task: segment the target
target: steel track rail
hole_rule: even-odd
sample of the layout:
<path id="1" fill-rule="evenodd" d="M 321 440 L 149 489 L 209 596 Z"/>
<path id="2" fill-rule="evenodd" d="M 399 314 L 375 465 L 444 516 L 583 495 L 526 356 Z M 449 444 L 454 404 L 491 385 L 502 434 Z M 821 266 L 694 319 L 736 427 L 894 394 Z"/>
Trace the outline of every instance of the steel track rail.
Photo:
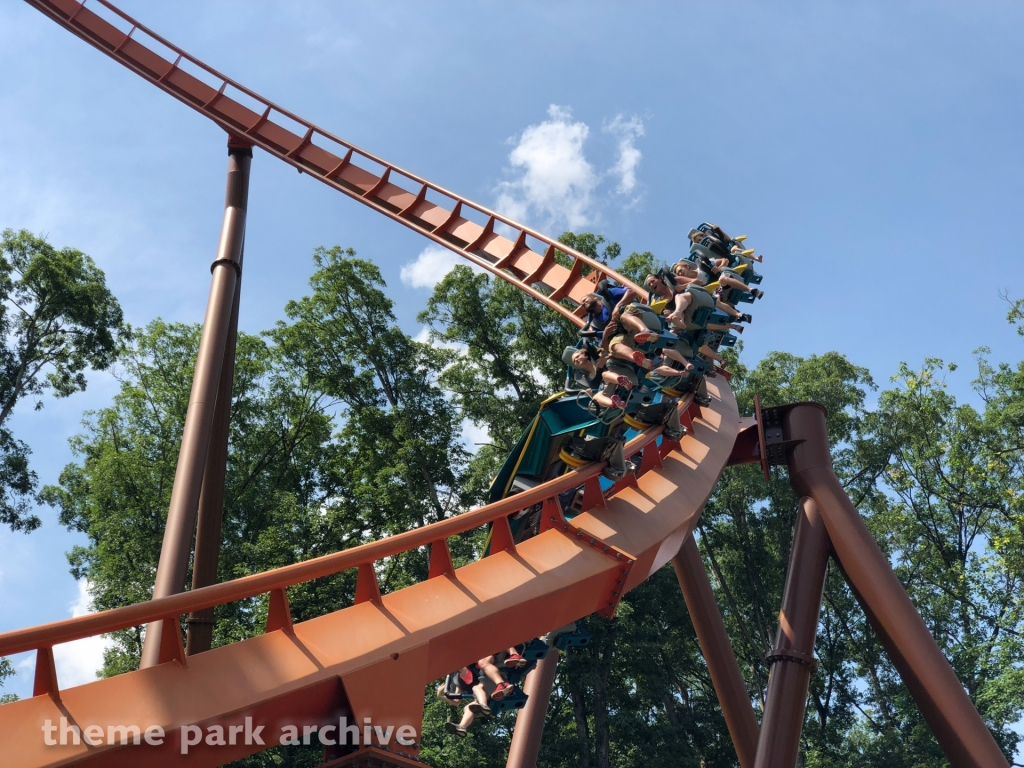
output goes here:
<path id="1" fill-rule="evenodd" d="M 610 267 L 513 220 L 397 166 L 321 128 L 243 86 L 174 45 L 105 0 L 25 0 L 49 18 L 169 94 L 218 124 L 232 136 L 258 147 L 333 188 L 413 230 L 510 283 L 579 326 L 583 325 L 578 301 L 601 279 L 608 277 L 646 297 L 646 292 Z"/>

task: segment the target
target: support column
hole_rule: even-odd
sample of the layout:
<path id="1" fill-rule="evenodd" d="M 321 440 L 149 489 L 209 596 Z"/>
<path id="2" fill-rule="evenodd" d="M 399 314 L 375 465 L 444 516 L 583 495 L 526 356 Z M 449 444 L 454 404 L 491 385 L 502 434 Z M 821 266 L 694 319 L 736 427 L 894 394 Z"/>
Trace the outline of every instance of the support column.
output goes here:
<path id="1" fill-rule="evenodd" d="M 759 728 L 743 678 L 695 540 L 691 534 L 685 540 L 673 562 L 677 577 L 731 737 L 742 768 L 753 768 L 758 744 Z"/>
<path id="2" fill-rule="evenodd" d="M 537 762 L 552 689 L 557 669 L 558 658 L 560 654 L 557 648 L 551 648 L 544 659 L 540 660 L 535 668 L 527 677 L 524 687 L 524 692 L 529 697 L 527 703 L 518 713 L 509 752 L 506 768 L 535 768 Z"/>
<path id="3" fill-rule="evenodd" d="M 230 418 L 233 389 L 241 282 L 240 277 L 236 287 L 232 313 L 214 414 L 211 439 L 204 470 L 199 502 L 191 589 L 195 590 L 217 582 L 229 437 Z M 211 649 L 215 609 L 209 608 L 191 613 L 187 621 L 186 655 L 193 655 Z M 241 265 L 244 255 L 244 246 L 238 261 Z"/>
<path id="4" fill-rule="evenodd" d="M 211 289 L 197 359 L 153 594 L 155 599 L 184 591 L 199 500 L 210 441 L 214 411 L 230 329 L 235 295 L 241 271 L 241 255 L 246 219 L 249 173 L 252 154 L 251 148 L 239 146 L 229 138 L 227 185 L 223 224 L 216 258 L 211 267 L 212 274 Z M 147 628 L 141 663 L 142 669 L 161 662 L 160 640 L 163 622 L 152 622 Z"/>
<path id="5" fill-rule="evenodd" d="M 775 647 L 769 655 L 772 664 L 755 768 L 794 768 L 797 761 L 810 676 L 817 666 L 813 653 L 829 553 L 827 534 L 817 506 L 811 498 L 803 498 L 800 503 L 784 592 Z"/>
<path id="6" fill-rule="evenodd" d="M 784 434 L 792 447 L 788 459 L 791 482 L 800 495 L 810 496 L 818 505 L 837 560 L 852 589 L 949 761 L 956 768 L 993 768 L 1008 765 L 1007 761 L 877 544 L 832 471 L 824 408 L 811 402 L 788 406 L 783 415 Z"/>

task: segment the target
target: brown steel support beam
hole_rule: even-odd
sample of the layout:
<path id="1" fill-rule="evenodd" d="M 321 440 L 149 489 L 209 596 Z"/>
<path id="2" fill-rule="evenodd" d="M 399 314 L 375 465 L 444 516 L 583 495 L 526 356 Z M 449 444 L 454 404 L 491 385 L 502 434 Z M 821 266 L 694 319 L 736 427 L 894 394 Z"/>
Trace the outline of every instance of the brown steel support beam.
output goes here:
<path id="1" fill-rule="evenodd" d="M 507 761 L 506 768 L 535 768 L 538 759 L 550 698 L 557 669 L 558 658 L 560 654 L 557 648 L 551 648 L 526 679 L 523 692 L 529 697 L 524 707 L 518 712 Z"/>
<path id="2" fill-rule="evenodd" d="M 691 534 L 686 539 L 673 561 L 676 574 L 730 734 L 742 768 L 753 768 L 758 744 L 759 728 L 743 678 L 695 540 Z"/>
<path id="3" fill-rule="evenodd" d="M 229 139 L 227 184 L 224 216 L 217 255 L 211 267 L 212 281 L 188 407 L 153 594 L 156 599 L 184 591 L 199 501 L 210 442 L 214 412 L 231 324 L 235 294 L 241 270 L 240 262 L 245 229 L 251 149 L 233 145 Z M 147 627 L 141 662 L 143 668 L 159 664 L 162 628 L 158 621 Z"/>
<path id="4" fill-rule="evenodd" d="M 233 388 L 241 282 L 240 277 L 236 285 L 232 312 L 214 413 L 211 439 L 204 471 L 199 503 L 191 589 L 198 589 L 217 582 L 230 425 L 230 418 Z M 211 649 L 214 621 L 214 609 L 209 608 L 191 613 L 187 621 L 186 655 L 191 655 Z M 239 264 L 243 261 L 244 249 L 239 255 Z"/>
<path id="5" fill-rule="evenodd" d="M 803 498 L 800 503 L 785 586 L 775 647 L 767 656 L 772 664 L 755 768 L 792 768 L 796 767 L 810 677 L 817 667 L 813 654 L 829 554 L 828 537 L 818 507 L 811 498 Z"/>
<path id="6" fill-rule="evenodd" d="M 949 761 L 956 768 L 993 768 L 1009 764 L 892 569 L 832 470 L 824 408 L 814 403 L 801 403 L 783 408 L 782 425 L 789 445 L 788 460 L 791 482 L 799 494 L 812 497 L 818 505 L 837 560 L 850 585 Z"/>

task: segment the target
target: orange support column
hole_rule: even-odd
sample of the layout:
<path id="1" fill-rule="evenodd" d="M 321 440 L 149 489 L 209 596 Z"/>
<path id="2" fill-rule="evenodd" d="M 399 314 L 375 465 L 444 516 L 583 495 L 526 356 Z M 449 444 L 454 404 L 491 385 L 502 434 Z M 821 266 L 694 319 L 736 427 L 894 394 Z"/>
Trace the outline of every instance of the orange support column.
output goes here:
<path id="1" fill-rule="evenodd" d="M 559 652 L 556 648 L 551 648 L 547 654 L 527 677 L 524 687 L 524 693 L 529 697 L 524 707 L 518 712 L 507 761 L 506 768 L 536 768 L 553 685 L 556 674 Z"/>
<path id="2" fill-rule="evenodd" d="M 950 763 L 956 768 L 996 768 L 1008 766 L 1008 762 L 898 579 L 832 470 L 824 408 L 814 403 L 800 403 L 781 408 L 783 432 L 790 447 L 788 458 L 791 482 L 799 494 L 812 497 L 819 508 L 837 560 L 847 580 Z"/>
<path id="3" fill-rule="evenodd" d="M 211 438 L 199 501 L 192 583 L 192 590 L 217 583 L 221 537 L 235 360 L 241 281 L 236 286 L 232 313 L 214 414 Z M 214 625 L 214 609 L 205 609 L 191 613 L 187 621 L 186 654 L 191 655 L 210 650 Z"/>
<path id="4" fill-rule="evenodd" d="M 817 666 L 813 653 L 828 558 L 828 538 L 817 506 L 812 499 L 804 498 L 800 504 L 785 587 L 775 647 L 768 656 L 772 664 L 755 768 L 792 768 L 796 765 L 810 677 Z"/>
<path id="5" fill-rule="evenodd" d="M 748 693 L 701 557 L 692 533 L 686 539 L 672 562 L 705 660 L 742 768 L 753 768 L 758 744 L 759 728 Z"/>
<path id="6" fill-rule="evenodd" d="M 182 438 L 153 594 L 155 599 L 184 591 L 197 514 L 213 429 L 214 414 L 230 332 L 235 296 L 241 273 L 241 257 L 246 219 L 251 148 L 232 147 L 229 140 L 229 157 L 224 218 L 216 258 L 211 266 L 212 282 Z M 143 668 L 159 664 L 162 626 L 157 622 L 147 628 L 141 662 Z"/>

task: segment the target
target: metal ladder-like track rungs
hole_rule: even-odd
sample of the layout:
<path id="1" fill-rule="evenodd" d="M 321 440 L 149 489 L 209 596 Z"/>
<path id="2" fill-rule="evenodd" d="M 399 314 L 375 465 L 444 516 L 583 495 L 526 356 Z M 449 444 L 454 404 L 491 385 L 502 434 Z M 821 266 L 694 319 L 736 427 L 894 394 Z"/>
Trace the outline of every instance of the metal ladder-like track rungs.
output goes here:
<path id="1" fill-rule="evenodd" d="M 308 174 L 396 220 L 516 286 L 578 325 L 582 325 L 577 305 L 584 294 L 594 289 L 594 280 L 586 275 L 594 269 L 643 295 L 639 287 L 602 264 L 558 242 L 416 176 L 342 140 L 265 99 L 219 73 L 152 32 L 105 0 L 26 0 L 55 21 L 223 127 L 227 132 L 242 137 Z M 133 36 L 140 31 L 178 55 L 175 61 L 168 60 Z M 127 34 L 89 8 L 99 5 L 132 26 Z M 572 269 L 552 261 L 546 252 L 553 246 L 573 260 Z M 231 96 L 228 86 L 258 103 L 264 109 L 258 113 Z M 214 87 L 181 67 L 183 61 L 218 81 Z M 303 127 L 298 134 L 275 121 L 275 113 Z M 446 208 L 426 198 L 429 191 L 452 201 L 452 208 Z M 402 187 L 392 176 L 401 176 L 415 182 L 416 193 Z M 493 230 L 498 223 L 513 231 L 513 240 Z M 527 236 L 544 245 L 541 254 L 525 243 Z M 383 168 L 378 174 L 360 165 L 366 162 Z M 472 212 L 488 223 L 482 226 L 471 218 Z M 335 144 L 341 154 L 331 151 L 321 144 Z"/>

